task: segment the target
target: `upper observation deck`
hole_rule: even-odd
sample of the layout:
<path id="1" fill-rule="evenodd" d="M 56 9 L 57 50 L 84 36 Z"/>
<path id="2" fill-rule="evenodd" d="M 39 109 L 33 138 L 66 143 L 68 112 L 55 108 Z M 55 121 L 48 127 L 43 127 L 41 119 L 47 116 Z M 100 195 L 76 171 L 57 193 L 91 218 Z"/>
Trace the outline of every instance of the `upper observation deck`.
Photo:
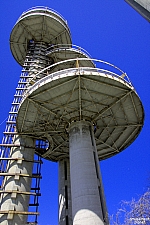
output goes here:
<path id="1" fill-rule="evenodd" d="M 43 42 L 47 44 L 47 46 L 55 45 L 60 44 L 72 44 L 70 31 L 66 21 L 60 14 L 53 10 L 46 7 L 35 7 L 23 12 L 23 13 L 19 18 L 16 23 L 11 33 L 10 38 L 10 47 L 13 55 L 17 62 L 21 65 L 23 65 L 28 49 L 28 45 L 30 41 L 36 42 Z"/>

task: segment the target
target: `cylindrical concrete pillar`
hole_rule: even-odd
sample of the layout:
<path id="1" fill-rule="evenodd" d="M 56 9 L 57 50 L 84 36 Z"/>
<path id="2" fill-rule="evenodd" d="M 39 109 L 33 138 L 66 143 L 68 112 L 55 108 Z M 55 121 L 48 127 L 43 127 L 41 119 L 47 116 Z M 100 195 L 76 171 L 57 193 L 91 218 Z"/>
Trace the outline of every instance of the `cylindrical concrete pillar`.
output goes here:
<path id="1" fill-rule="evenodd" d="M 99 186 L 100 188 L 99 179 L 99 175 L 97 169 L 97 164 L 95 154 L 98 154 L 95 151 L 95 145 L 92 132 L 93 132 L 92 126 L 90 122 L 84 121 L 78 121 L 80 122 L 75 122 L 70 125 L 69 136 L 70 160 L 70 165 L 71 185 L 72 205 L 72 209 L 73 225 L 104 225 L 104 221 L 102 209 L 101 204 Z"/>
<path id="2" fill-rule="evenodd" d="M 66 159 L 60 160 L 59 163 L 59 225 L 72 225 L 72 211 L 71 196 L 71 192 L 70 175 L 70 165 L 69 160 L 67 157 Z"/>
<path id="3" fill-rule="evenodd" d="M 1 206 L 0 211 L 4 213 L 0 215 L 0 224 L 3 225 L 25 225 L 27 222 L 28 213 L 28 209 L 30 197 L 31 182 L 32 178 L 32 173 L 34 157 L 34 152 L 35 144 L 33 139 L 28 137 L 15 136 L 14 141 L 14 146 L 19 146 L 17 147 L 11 147 L 10 158 L 13 158 L 8 161 L 8 162 L 6 175 L 3 183 L 3 187 L 2 188 L 3 192 L 1 196 Z M 24 214 L 19 213 L 19 212 L 23 212 Z"/>

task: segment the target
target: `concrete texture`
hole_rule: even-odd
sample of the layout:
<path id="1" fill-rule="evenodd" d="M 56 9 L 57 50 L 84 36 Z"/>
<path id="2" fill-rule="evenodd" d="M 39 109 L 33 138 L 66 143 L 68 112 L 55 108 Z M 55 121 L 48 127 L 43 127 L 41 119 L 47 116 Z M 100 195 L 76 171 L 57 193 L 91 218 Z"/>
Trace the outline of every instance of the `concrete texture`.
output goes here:
<path id="1" fill-rule="evenodd" d="M 11 176 L 6 176 L 4 180 L 3 186 L 3 190 L 7 193 L 2 194 L 1 199 L 1 211 L 9 211 L 28 212 L 28 208 L 30 196 L 29 194 L 15 193 L 15 191 L 20 192 L 30 192 L 32 176 L 32 172 L 33 162 L 26 162 L 29 161 L 27 160 L 32 161 L 34 160 L 34 140 L 30 138 L 26 137 L 22 137 L 16 136 L 14 139 L 14 145 L 20 145 L 20 147 L 15 147 L 11 148 L 11 150 L 10 157 L 14 159 L 15 158 L 20 158 L 19 160 L 10 160 L 8 161 L 7 172 Z M 14 214 L 10 215 L 9 213 L 1 215 L 0 216 L 0 224 L 3 225 L 25 225 L 27 221 L 27 216 L 29 215 Z M 21 158 L 24 159 L 26 160 L 21 160 Z"/>
<path id="2" fill-rule="evenodd" d="M 103 219 L 103 214 L 101 204 L 99 188 L 100 187 L 99 180 L 99 175 L 97 169 L 97 164 L 95 160 L 95 145 L 92 133 L 93 131 L 90 123 L 85 121 L 81 122 L 76 122 L 71 124 L 69 134 L 70 156 L 70 164 L 71 184 L 72 206 L 73 225 L 104 225 Z"/>
<path id="3" fill-rule="evenodd" d="M 69 160 L 67 157 L 66 159 L 60 160 L 59 163 L 59 225 L 72 225 L 72 210 L 71 193 L 70 174 L 70 165 Z"/>

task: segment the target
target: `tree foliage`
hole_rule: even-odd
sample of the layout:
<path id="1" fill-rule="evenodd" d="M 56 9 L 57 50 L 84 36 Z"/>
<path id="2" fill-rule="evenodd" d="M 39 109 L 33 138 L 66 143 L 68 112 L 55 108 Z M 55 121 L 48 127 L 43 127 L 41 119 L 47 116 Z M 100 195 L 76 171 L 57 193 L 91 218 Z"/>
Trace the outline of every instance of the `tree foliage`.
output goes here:
<path id="1" fill-rule="evenodd" d="M 132 225 L 137 224 L 141 225 L 143 224 L 150 225 L 150 189 L 149 189 L 137 200 L 133 199 L 130 201 L 123 201 L 121 202 L 120 207 L 117 212 L 116 215 L 112 215 L 110 218 L 110 224 L 113 225 Z"/>

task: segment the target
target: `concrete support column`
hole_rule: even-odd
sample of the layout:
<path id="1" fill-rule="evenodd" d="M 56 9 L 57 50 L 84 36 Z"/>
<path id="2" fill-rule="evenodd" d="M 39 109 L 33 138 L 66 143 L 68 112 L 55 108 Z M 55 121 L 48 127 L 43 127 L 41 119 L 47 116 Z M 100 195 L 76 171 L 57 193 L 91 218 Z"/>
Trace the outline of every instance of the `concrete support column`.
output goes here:
<path id="1" fill-rule="evenodd" d="M 59 225 L 72 225 L 72 211 L 71 194 L 70 176 L 70 166 L 69 159 L 65 158 L 67 159 L 60 160 L 59 163 Z"/>
<path id="2" fill-rule="evenodd" d="M 104 225 L 104 221 L 100 193 L 100 187 L 99 176 L 98 172 L 96 156 L 97 152 L 95 152 L 95 142 L 93 133 L 93 129 L 90 122 L 83 121 L 78 121 L 80 122 L 75 122 L 71 124 L 69 132 L 69 136 L 70 158 L 70 164 L 71 184 L 72 206 L 73 225 Z"/>
<path id="3" fill-rule="evenodd" d="M 3 225 L 24 225 L 28 222 L 27 221 L 28 214 L 23 214 L 23 215 L 16 212 L 28 212 L 28 209 L 30 197 L 30 192 L 32 177 L 32 173 L 34 156 L 34 152 L 35 144 L 33 139 L 28 137 L 15 136 L 14 139 L 14 145 L 20 147 L 12 147 L 11 150 L 10 157 L 13 159 L 8 161 L 7 172 L 3 184 L 3 193 L 1 196 L 1 206 L 0 210 L 6 213 L 0 215 L 0 224 Z M 15 211 L 15 214 L 13 214 L 13 211 Z M 11 211 L 12 213 L 9 212 Z"/>

